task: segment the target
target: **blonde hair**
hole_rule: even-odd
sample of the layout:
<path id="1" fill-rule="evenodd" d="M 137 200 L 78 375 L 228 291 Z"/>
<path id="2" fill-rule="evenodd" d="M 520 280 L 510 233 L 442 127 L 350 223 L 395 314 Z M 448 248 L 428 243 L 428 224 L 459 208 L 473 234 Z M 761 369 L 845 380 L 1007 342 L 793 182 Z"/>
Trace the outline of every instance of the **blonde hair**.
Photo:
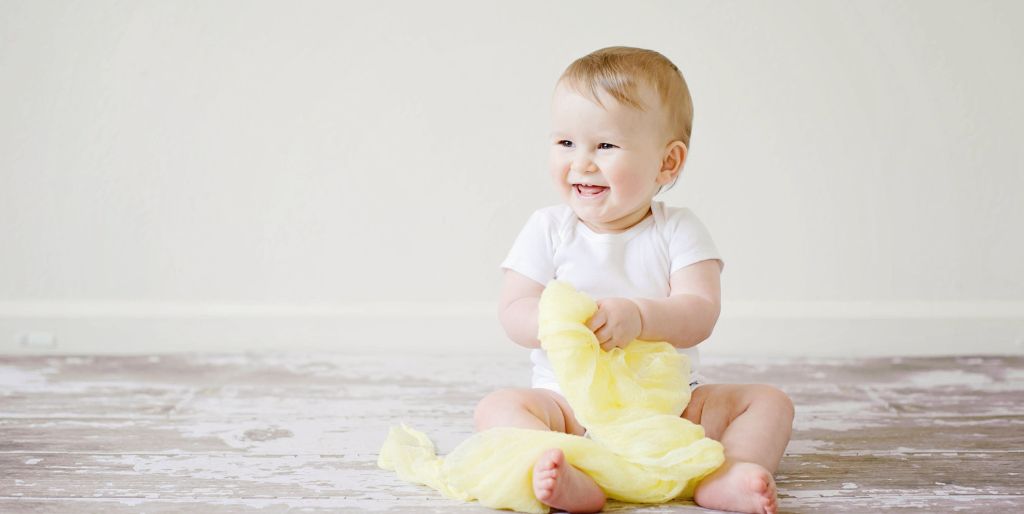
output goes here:
<path id="1" fill-rule="evenodd" d="M 577 59 L 565 69 L 558 81 L 565 84 L 581 94 L 587 96 L 603 107 L 597 92 L 603 91 L 622 104 L 641 110 L 647 109 L 640 98 L 640 86 L 645 85 L 654 89 L 661 101 L 661 106 L 666 112 L 667 129 L 672 140 L 682 141 L 689 152 L 693 115 L 693 105 L 688 86 L 680 70 L 665 56 L 653 50 L 621 46 L 613 46 L 600 49 Z"/>

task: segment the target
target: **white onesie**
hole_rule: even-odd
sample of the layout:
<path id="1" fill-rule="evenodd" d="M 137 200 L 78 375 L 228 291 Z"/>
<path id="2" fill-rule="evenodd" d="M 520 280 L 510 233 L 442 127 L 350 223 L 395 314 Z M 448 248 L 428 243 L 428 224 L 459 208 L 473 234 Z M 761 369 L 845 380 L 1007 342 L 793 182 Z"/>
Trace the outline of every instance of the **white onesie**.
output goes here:
<path id="1" fill-rule="evenodd" d="M 724 269 L 724 262 L 718 252 L 707 229 L 689 208 L 667 207 L 661 201 L 654 201 L 651 206 L 652 214 L 624 232 L 610 234 L 594 232 L 581 222 L 568 205 L 560 204 L 539 209 L 533 213 L 515 241 L 501 268 L 511 269 L 543 285 L 552 279 L 564 280 L 595 299 L 617 297 L 666 298 L 670 292 L 670 274 L 690 264 L 709 259 L 719 259 L 720 269 Z M 544 349 L 533 349 L 530 356 L 533 364 L 532 387 L 550 389 L 561 393 Z M 699 353 L 696 347 L 677 350 L 689 356 L 691 365 L 691 388 L 703 382 L 698 372 Z"/>

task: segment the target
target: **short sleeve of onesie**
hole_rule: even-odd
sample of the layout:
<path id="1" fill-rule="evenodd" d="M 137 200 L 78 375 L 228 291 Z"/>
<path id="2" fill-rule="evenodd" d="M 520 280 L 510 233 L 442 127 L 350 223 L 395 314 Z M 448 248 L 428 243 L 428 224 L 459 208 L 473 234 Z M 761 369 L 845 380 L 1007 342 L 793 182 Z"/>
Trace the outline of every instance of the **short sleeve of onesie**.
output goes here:
<path id="1" fill-rule="evenodd" d="M 697 262 L 709 259 L 719 259 L 720 268 L 724 270 L 724 262 L 712 239 L 709 231 L 691 210 L 687 208 L 672 208 L 667 217 L 667 237 L 669 245 L 670 267 L 670 274 L 684 267 Z"/>
<path id="2" fill-rule="evenodd" d="M 513 270 L 545 286 L 555 276 L 554 259 L 554 239 L 556 230 L 553 219 L 540 210 L 533 213 L 517 237 L 505 260 L 501 263 L 500 267 Z"/>

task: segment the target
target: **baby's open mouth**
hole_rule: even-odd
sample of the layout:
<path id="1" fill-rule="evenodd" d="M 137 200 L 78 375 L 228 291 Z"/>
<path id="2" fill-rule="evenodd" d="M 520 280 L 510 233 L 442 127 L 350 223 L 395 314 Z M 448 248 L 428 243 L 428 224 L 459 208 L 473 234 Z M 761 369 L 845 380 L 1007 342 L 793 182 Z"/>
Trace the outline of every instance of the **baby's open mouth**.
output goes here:
<path id="1" fill-rule="evenodd" d="M 579 196 L 586 198 L 591 198 L 599 196 L 610 188 L 603 186 L 579 184 L 573 184 L 573 187 Z"/>

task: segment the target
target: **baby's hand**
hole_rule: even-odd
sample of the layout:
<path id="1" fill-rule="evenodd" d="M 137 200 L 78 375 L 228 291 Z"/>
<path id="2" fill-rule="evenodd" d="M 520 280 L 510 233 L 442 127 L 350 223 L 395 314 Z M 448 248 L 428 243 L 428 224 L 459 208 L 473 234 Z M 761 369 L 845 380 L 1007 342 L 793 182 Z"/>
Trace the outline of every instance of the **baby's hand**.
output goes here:
<path id="1" fill-rule="evenodd" d="M 608 351 L 616 347 L 625 347 L 642 333 L 642 322 L 639 307 L 635 302 L 626 298 L 604 298 L 596 301 L 599 309 L 586 324 L 594 332 L 603 350 Z"/>

